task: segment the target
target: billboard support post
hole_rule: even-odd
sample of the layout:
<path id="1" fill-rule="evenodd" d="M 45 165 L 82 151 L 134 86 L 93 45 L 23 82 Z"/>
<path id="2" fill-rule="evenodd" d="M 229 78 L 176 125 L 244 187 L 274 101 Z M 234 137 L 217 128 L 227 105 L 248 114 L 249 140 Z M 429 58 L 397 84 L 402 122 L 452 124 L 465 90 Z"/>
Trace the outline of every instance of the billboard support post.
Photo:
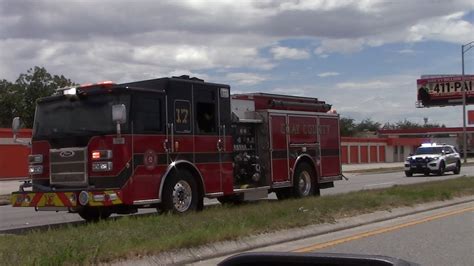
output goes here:
<path id="1" fill-rule="evenodd" d="M 463 151 L 464 163 L 467 163 L 467 139 L 466 120 L 466 93 L 467 89 L 466 86 L 466 82 L 464 82 L 464 54 L 474 46 L 474 41 L 462 45 L 462 74 L 463 94 L 463 145 Z"/>

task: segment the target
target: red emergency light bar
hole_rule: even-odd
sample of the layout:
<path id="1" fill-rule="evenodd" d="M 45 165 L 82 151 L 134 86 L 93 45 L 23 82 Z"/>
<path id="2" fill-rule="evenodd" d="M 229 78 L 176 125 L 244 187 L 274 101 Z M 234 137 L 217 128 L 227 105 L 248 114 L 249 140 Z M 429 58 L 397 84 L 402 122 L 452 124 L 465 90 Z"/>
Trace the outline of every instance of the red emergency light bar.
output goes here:
<path id="1" fill-rule="evenodd" d="M 88 91 L 89 90 L 95 88 L 103 89 L 107 89 L 108 93 L 112 91 L 112 87 L 116 85 L 117 84 L 111 81 L 103 81 L 94 84 L 90 83 L 91 84 L 84 84 L 78 87 L 77 88 L 77 93 L 82 95 L 86 95 Z"/>
<path id="2" fill-rule="evenodd" d="M 69 87 L 61 88 L 57 89 L 55 94 L 58 95 L 74 95 L 79 94 L 83 95 L 87 94 L 87 91 L 93 88 L 97 88 L 108 89 L 108 93 L 112 91 L 112 87 L 116 85 L 117 84 L 111 81 L 103 81 L 101 82 L 95 83 L 91 83 L 83 84 L 77 87 Z"/>
<path id="3" fill-rule="evenodd" d="M 80 85 L 78 88 L 83 89 L 84 89 L 97 86 L 104 88 L 109 88 L 115 85 L 116 84 L 112 81 L 101 81 L 103 82 L 93 83 L 89 83 Z"/>

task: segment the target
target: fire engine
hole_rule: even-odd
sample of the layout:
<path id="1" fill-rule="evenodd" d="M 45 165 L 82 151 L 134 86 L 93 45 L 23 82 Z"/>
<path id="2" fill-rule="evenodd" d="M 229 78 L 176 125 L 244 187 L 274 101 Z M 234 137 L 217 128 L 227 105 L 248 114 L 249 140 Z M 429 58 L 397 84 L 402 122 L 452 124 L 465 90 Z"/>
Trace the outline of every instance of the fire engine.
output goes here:
<path id="1" fill-rule="evenodd" d="M 265 198 L 274 191 L 279 199 L 319 195 L 321 189 L 333 187 L 334 181 L 342 179 L 340 153 L 339 114 L 331 111 L 331 105 L 316 98 L 257 93 L 230 95 L 230 85 L 211 83 L 187 76 L 179 76 L 118 84 L 107 82 L 60 89 L 54 95 L 38 99 L 31 142 L 31 154 L 28 158 L 30 179 L 20 186 L 19 191 L 11 193 L 12 207 L 33 207 L 37 210 L 66 211 L 77 213 L 85 220 L 105 219 L 112 214 L 131 214 L 142 208 L 156 208 L 160 211 L 180 213 L 202 210 L 204 198 L 216 198 L 222 203 Z M 15 118 L 12 124 L 15 141 L 20 123 L 20 118 Z"/>

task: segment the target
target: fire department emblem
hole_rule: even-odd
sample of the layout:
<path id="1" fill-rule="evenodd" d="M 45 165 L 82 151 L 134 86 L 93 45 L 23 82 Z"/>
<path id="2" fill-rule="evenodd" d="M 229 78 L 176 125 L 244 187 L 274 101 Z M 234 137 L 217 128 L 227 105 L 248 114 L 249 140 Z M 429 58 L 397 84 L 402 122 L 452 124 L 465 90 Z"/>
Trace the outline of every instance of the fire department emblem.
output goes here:
<path id="1" fill-rule="evenodd" d="M 144 164 L 147 170 L 152 170 L 156 167 L 157 163 L 157 154 L 153 150 L 149 149 L 145 151 L 144 156 Z"/>

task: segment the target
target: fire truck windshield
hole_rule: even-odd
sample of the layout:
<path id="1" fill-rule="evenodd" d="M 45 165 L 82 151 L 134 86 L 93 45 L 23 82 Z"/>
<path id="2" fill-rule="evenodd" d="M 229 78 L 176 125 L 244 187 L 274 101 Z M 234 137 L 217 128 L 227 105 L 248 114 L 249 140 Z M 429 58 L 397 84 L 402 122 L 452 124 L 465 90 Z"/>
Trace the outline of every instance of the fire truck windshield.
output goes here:
<path id="1" fill-rule="evenodd" d="M 64 98 L 58 100 L 46 101 L 41 102 L 37 105 L 33 130 L 33 139 L 63 138 L 67 137 L 80 136 L 111 134 L 116 132 L 116 126 L 112 120 L 112 105 L 117 104 L 124 104 L 129 109 L 130 96 L 122 94 L 100 94 L 73 100 Z M 128 125 L 122 125 L 122 130 L 127 131 Z"/>

